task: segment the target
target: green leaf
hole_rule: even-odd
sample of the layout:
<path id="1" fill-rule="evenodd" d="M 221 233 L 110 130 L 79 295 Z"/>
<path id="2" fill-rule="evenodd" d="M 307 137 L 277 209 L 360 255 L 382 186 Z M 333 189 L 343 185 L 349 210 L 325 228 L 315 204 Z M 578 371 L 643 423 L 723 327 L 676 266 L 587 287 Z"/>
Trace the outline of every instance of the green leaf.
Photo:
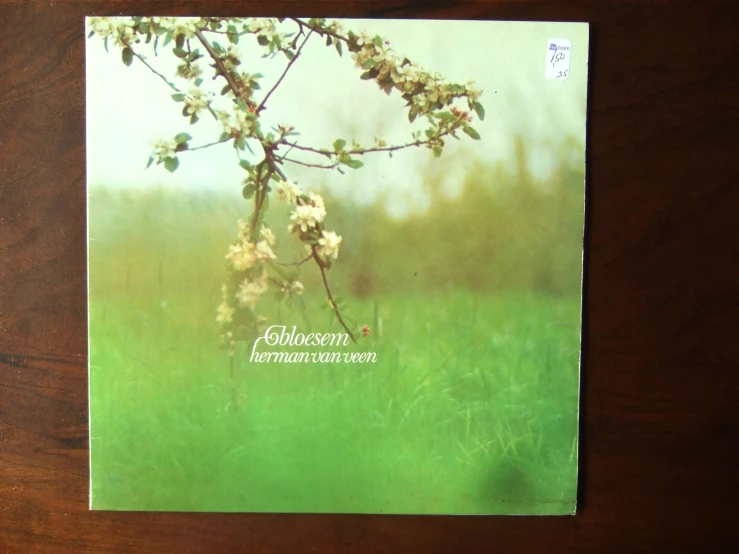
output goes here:
<path id="1" fill-rule="evenodd" d="M 334 149 L 337 153 L 338 152 L 343 150 L 347 142 L 343 139 L 336 139 L 333 144 Z"/>
<path id="2" fill-rule="evenodd" d="M 484 120 L 485 115 L 485 111 L 481 103 L 480 103 L 476 101 L 472 103 L 472 107 L 478 116 L 480 120 Z"/>
<path id="3" fill-rule="evenodd" d="M 376 65 L 376 60 L 375 62 L 374 58 L 370 58 L 364 62 L 362 66 L 363 69 L 370 69 Z"/>
<path id="4" fill-rule="evenodd" d="M 242 159 L 239 163 L 240 167 L 241 167 L 246 170 L 249 170 L 252 166 L 250 162 Z"/>
<path id="5" fill-rule="evenodd" d="M 172 94 L 171 97 L 174 100 L 178 102 L 183 102 L 186 96 L 184 93 L 175 93 L 177 94 Z"/>
<path id="6" fill-rule="evenodd" d="M 127 66 L 130 66 L 133 60 L 133 52 L 130 48 L 126 47 L 122 50 L 122 59 L 123 63 Z"/>
<path id="7" fill-rule="evenodd" d="M 87 37 L 88 39 L 95 35 L 95 31 L 93 30 L 91 30 Z"/>
<path id="8" fill-rule="evenodd" d="M 415 109 L 411 109 L 409 112 L 408 118 L 411 123 L 415 120 L 418 114 L 418 113 Z"/>
<path id="9" fill-rule="evenodd" d="M 335 43 L 335 47 L 337 51 L 340 56 L 344 56 L 343 55 L 342 45 L 340 40 L 336 40 Z"/>
<path id="10" fill-rule="evenodd" d="M 434 157 L 440 157 L 443 151 L 442 147 L 437 145 L 433 146 L 432 150 Z"/>
<path id="11" fill-rule="evenodd" d="M 150 156 L 146 165 L 146 169 L 148 169 L 150 167 L 154 160 L 155 159 L 154 156 Z"/>
<path id="12" fill-rule="evenodd" d="M 256 186 L 254 183 L 250 183 L 243 187 L 242 191 L 242 195 L 246 200 L 251 199 L 254 195 L 256 191 Z"/>
<path id="13" fill-rule="evenodd" d="M 104 40 L 104 47 L 106 51 L 106 53 L 109 53 L 108 46 L 108 37 L 105 37 Z"/>
<path id="14" fill-rule="evenodd" d="M 183 59 L 184 58 L 188 56 L 187 52 L 183 49 L 179 47 L 176 47 L 172 49 L 173 54 L 179 58 Z"/>
<path id="15" fill-rule="evenodd" d="M 476 140 L 478 140 L 481 138 L 479 134 L 475 129 L 470 126 L 467 125 L 463 127 L 463 130 L 467 135 Z"/>
<path id="16" fill-rule="evenodd" d="M 327 35 L 326 40 L 326 46 L 331 46 L 332 42 L 332 38 L 331 35 Z"/>
<path id="17" fill-rule="evenodd" d="M 269 45 L 269 39 L 264 35 L 259 35 L 257 38 L 258 44 L 262 46 L 266 46 Z"/>
<path id="18" fill-rule="evenodd" d="M 374 44 L 378 47 L 381 47 L 383 43 L 383 42 L 382 38 L 378 35 L 376 35 L 373 40 Z"/>
<path id="19" fill-rule="evenodd" d="M 195 124 L 199 119 L 197 115 L 198 114 L 193 113 L 190 118 L 190 125 Z"/>
<path id="20" fill-rule="evenodd" d="M 345 162 L 347 166 L 353 169 L 357 169 L 362 167 L 363 165 L 364 164 L 360 161 L 355 159 L 350 159 Z"/>
<path id="21" fill-rule="evenodd" d="M 173 37 L 173 32 L 174 31 L 170 30 L 166 33 L 164 42 L 163 42 L 162 46 L 165 47 L 172 41 Z"/>
<path id="22" fill-rule="evenodd" d="M 174 137 L 175 142 L 178 144 L 186 142 L 192 139 L 192 135 L 183 132 L 178 134 Z"/>
<path id="23" fill-rule="evenodd" d="M 179 167 L 179 161 L 177 157 L 173 157 L 175 158 L 166 158 L 164 161 L 164 165 L 167 170 L 172 173 Z"/>
<path id="24" fill-rule="evenodd" d="M 292 51 L 288 50 L 283 50 L 283 52 L 288 59 L 290 61 L 291 61 L 295 58 L 295 54 Z"/>
<path id="25" fill-rule="evenodd" d="M 175 40 L 176 47 L 180 49 L 184 48 L 185 41 L 185 37 L 184 34 L 178 34 Z"/>
<path id="26" fill-rule="evenodd" d="M 373 73 L 372 71 L 367 71 L 361 75 L 360 78 L 360 79 L 365 80 L 373 79 L 374 78 Z"/>

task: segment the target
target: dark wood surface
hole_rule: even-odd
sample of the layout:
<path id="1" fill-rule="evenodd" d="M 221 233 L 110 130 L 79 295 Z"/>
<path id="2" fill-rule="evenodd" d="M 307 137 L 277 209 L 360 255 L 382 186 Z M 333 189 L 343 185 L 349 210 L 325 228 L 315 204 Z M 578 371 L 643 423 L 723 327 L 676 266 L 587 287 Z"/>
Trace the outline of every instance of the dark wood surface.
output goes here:
<path id="1" fill-rule="evenodd" d="M 737 222 L 739 218 L 738 3 L 734 1 L 590 2 L 429 2 L 356 0 L 351 2 L 228 2 L 0 1 L 0 463 L 0 552 L 223 552 L 227 551 L 426 552 L 485 551 L 498 552 L 713 552 L 731 550 L 736 538 L 737 444 Z M 88 486 L 83 15 L 119 13 L 285 15 L 571 20 L 592 22 L 584 359 L 581 506 L 576 517 L 425 517 L 122 513 L 88 512 Z"/>

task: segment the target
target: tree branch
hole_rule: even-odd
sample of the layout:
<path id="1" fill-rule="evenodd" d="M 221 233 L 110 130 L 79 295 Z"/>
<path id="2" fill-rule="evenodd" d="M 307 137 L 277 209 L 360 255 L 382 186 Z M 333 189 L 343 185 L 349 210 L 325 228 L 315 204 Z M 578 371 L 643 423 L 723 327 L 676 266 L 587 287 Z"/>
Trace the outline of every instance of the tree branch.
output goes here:
<path id="1" fill-rule="evenodd" d="M 147 68 L 161 79 L 167 84 L 168 84 L 170 88 L 176 92 L 181 93 L 181 91 L 161 73 L 156 70 L 147 62 L 145 58 L 134 50 L 131 46 L 127 44 L 127 46 L 131 51 L 135 57 L 139 59 Z"/>
<path id="2" fill-rule="evenodd" d="M 203 149 L 207 148 L 230 141 L 233 138 L 230 136 L 224 138 L 217 141 L 194 147 L 191 147 L 184 151 L 191 151 Z"/>
<path id="3" fill-rule="evenodd" d="M 306 36 L 297 51 L 293 58 L 289 61 L 282 74 L 278 80 L 275 84 L 268 92 L 264 98 L 255 111 L 257 115 L 263 110 L 267 101 L 271 95 L 279 86 L 289 70 L 299 57 L 303 48 L 307 42 L 311 35 L 313 31 L 311 30 Z"/>
<path id="4" fill-rule="evenodd" d="M 302 31 L 302 28 L 306 28 L 312 31 L 316 31 L 320 36 L 328 35 L 338 40 L 348 43 L 348 39 L 346 37 L 317 26 L 313 26 L 297 18 L 289 18 L 298 24 Z"/>
<path id="5" fill-rule="evenodd" d="M 277 156 L 275 157 L 281 161 L 284 161 L 311 168 L 330 169 L 334 169 L 339 166 L 338 162 L 331 165 L 313 164 L 290 158 L 283 156 Z"/>
<path id="6" fill-rule="evenodd" d="M 214 61 L 219 72 L 225 78 L 235 97 L 240 98 L 247 104 L 247 99 L 241 98 L 239 92 L 240 92 L 232 76 L 217 53 L 210 44 L 199 28 L 195 33 L 195 34 Z"/>
<path id="7" fill-rule="evenodd" d="M 287 263 L 279 262 L 275 262 L 279 265 L 284 266 L 299 266 L 309 261 L 313 258 L 313 254 L 312 253 L 309 255 L 304 259 L 298 262 Z"/>
<path id="8" fill-rule="evenodd" d="M 356 339 L 353 334 L 344 321 L 334 299 L 328 282 L 324 265 L 319 256 L 315 245 L 312 245 L 312 256 L 315 260 L 319 268 L 327 295 L 330 304 L 339 322 L 348 334 L 352 341 L 356 343 Z"/>
<path id="9" fill-rule="evenodd" d="M 146 60 L 143 56 L 138 53 L 128 44 L 127 46 L 131 51 L 135 57 L 139 59 L 149 70 L 163 80 L 173 90 L 177 93 L 185 94 L 179 89 L 162 74 L 153 68 Z M 217 116 L 213 110 L 209 105 L 207 109 L 217 121 Z"/>

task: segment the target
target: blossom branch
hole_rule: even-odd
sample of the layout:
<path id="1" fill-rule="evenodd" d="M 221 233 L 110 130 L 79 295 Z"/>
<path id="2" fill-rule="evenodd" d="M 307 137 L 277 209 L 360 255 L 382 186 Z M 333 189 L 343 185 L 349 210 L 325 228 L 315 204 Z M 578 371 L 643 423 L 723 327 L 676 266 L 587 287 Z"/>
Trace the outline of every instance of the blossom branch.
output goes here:
<path id="1" fill-rule="evenodd" d="M 203 45 L 215 63 L 219 73 L 225 78 L 231 90 L 236 98 L 240 98 L 239 89 L 229 71 L 225 66 L 221 58 L 211 45 L 200 29 L 195 31 L 195 35 Z M 246 102 L 247 99 L 241 99 Z"/>

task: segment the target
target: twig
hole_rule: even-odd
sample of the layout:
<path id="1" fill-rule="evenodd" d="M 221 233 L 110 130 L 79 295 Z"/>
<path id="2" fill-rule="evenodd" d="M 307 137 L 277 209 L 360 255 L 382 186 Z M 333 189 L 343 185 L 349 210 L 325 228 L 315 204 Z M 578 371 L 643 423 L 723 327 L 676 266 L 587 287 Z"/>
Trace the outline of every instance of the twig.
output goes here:
<path id="1" fill-rule="evenodd" d="M 405 144 L 385 147 L 375 147 L 363 149 L 356 149 L 344 151 L 348 154 L 356 154 L 361 155 L 376 152 L 391 152 L 400 150 L 406 148 L 425 145 L 431 142 L 430 140 L 417 140 Z M 284 144 L 297 149 L 323 155 L 335 155 L 339 153 L 328 150 L 304 146 L 287 141 L 283 141 Z M 448 135 L 452 131 L 448 131 L 443 133 L 439 134 L 438 138 Z"/>
<path id="2" fill-rule="evenodd" d="M 313 32 L 312 28 L 301 44 L 293 58 L 289 61 L 282 74 L 278 80 L 274 85 L 268 92 L 259 105 L 255 111 L 257 115 L 263 110 L 267 101 L 271 95 L 279 86 L 289 70 L 299 57 L 303 48 L 307 42 Z"/>
<path id="3" fill-rule="evenodd" d="M 230 136 L 224 138 L 217 141 L 194 147 L 190 147 L 185 151 L 191 151 L 203 149 L 211 147 L 220 144 L 230 141 L 233 138 Z"/>
<path id="4" fill-rule="evenodd" d="M 279 265 L 284 266 L 299 266 L 309 261 L 313 258 L 313 254 L 312 253 L 309 255 L 304 259 L 298 262 L 287 263 L 279 262 L 275 262 Z"/>
<path id="5" fill-rule="evenodd" d="M 135 57 L 139 59 L 149 70 L 162 79 L 165 83 L 169 85 L 171 89 L 178 93 L 185 94 L 179 89 L 162 74 L 156 70 L 147 62 L 145 58 L 134 50 L 131 46 L 127 44 L 127 46 L 131 51 Z M 217 116 L 213 110 L 209 105 L 207 109 L 217 121 Z"/>
<path id="6" fill-rule="evenodd" d="M 341 40 L 347 43 L 349 42 L 348 38 L 323 28 L 317 26 L 313 26 L 297 18 L 289 18 L 298 24 L 302 28 L 304 27 L 312 31 L 316 31 L 321 36 L 325 35 L 329 35 L 338 40 Z"/>
<path id="7" fill-rule="evenodd" d="M 143 62 L 146 67 L 170 86 L 170 88 L 176 92 L 181 93 L 181 91 L 162 74 L 156 70 L 147 62 L 145 58 L 135 51 L 131 46 L 127 44 L 127 47 L 132 51 L 133 55 Z"/>
<path id="8" fill-rule="evenodd" d="M 311 168 L 330 169 L 334 169 L 339 166 L 338 162 L 330 165 L 313 164 L 290 158 L 283 156 L 276 156 L 277 159 L 288 162 Z"/>
<path id="9" fill-rule="evenodd" d="M 315 244 L 312 247 L 312 256 L 315 260 L 320 270 L 323 282 L 328 298 L 330 304 L 339 322 L 349 335 L 352 341 L 355 343 L 357 342 L 353 334 L 344 321 L 331 292 L 327 278 L 324 265 L 319 256 Z"/>

